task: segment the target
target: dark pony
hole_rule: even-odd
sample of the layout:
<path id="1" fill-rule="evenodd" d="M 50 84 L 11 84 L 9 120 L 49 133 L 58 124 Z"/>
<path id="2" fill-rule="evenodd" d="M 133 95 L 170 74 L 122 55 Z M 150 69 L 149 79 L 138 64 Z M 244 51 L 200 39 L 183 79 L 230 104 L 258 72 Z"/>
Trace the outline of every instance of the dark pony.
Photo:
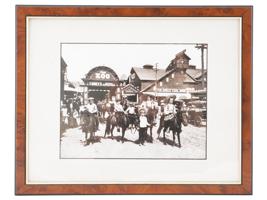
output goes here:
<path id="1" fill-rule="evenodd" d="M 150 123 L 149 130 L 151 139 L 153 140 L 152 133 L 153 126 L 155 125 L 155 119 L 157 114 L 157 110 L 155 109 L 149 108 L 147 112 L 147 118 L 149 125 Z"/>
<path id="2" fill-rule="evenodd" d="M 104 137 L 106 137 L 107 133 L 109 135 L 110 133 L 113 140 L 113 131 L 115 127 L 121 128 L 122 135 L 121 138 L 122 144 L 124 141 L 125 131 L 129 125 L 129 121 L 127 116 L 123 113 L 117 113 L 115 114 L 111 114 L 108 118 L 107 120 L 105 133 Z"/>
<path id="3" fill-rule="evenodd" d="M 164 120 L 163 123 L 164 128 L 163 131 L 163 138 L 164 144 L 166 144 L 166 140 L 165 133 L 167 130 L 168 128 L 171 132 L 172 130 L 173 138 L 173 143 L 172 145 L 176 144 L 175 143 L 175 135 L 177 135 L 178 142 L 178 146 L 180 149 L 181 145 L 180 137 L 181 129 L 181 124 L 182 120 L 180 116 L 180 112 L 177 112 L 173 117 L 167 120 Z"/>
<path id="4" fill-rule="evenodd" d="M 95 115 L 90 113 L 86 110 L 81 112 L 81 124 L 82 132 L 86 133 L 85 134 L 85 145 L 91 144 L 89 143 L 93 141 L 95 134 L 97 125 L 96 124 L 96 119 Z M 89 141 L 88 139 L 88 133 L 90 133 Z"/>
<path id="5" fill-rule="evenodd" d="M 138 109 L 139 108 L 135 107 L 135 113 L 133 114 L 129 114 L 127 115 L 128 119 L 129 126 L 128 126 L 130 129 L 132 134 L 133 129 L 134 131 L 135 132 L 139 126 L 139 122 Z"/>

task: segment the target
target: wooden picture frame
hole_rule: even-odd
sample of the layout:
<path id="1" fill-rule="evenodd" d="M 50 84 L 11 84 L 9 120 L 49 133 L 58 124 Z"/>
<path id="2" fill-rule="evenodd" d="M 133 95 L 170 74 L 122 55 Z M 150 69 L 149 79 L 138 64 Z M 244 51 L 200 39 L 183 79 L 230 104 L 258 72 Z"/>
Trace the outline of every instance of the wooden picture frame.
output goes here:
<path id="1" fill-rule="evenodd" d="M 38 194 L 36 195 L 47 194 L 137 194 L 252 194 L 252 6 L 226 6 L 166 7 L 114 7 L 74 6 L 26 6 L 20 5 L 16 7 L 16 163 L 15 170 L 16 174 L 15 193 L 19 195 Z M 137 17 L 139 16 L 146 17 L 242 17 L 242 112 L 242 169 L 242 184 L 27 184 L 26 181 L 26 87 L 26 16 L 65 16 L 70 17 L 74 16 L 117 17 Z"/>

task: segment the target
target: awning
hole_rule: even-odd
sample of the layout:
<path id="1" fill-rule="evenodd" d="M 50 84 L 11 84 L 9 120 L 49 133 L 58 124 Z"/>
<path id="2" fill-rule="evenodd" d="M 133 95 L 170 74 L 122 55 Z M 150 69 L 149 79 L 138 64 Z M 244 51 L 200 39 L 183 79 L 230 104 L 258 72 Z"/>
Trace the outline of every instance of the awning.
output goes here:
<path id="1" fill-rule="evenodd" d="M 64 85 L 64 91 L 76 92 L 78 91 L 74 88 L 68 86 L 70 85 Z"/>
<path id="2" fill-rule="evenodd" d="M 191 94 L 189 93 L 179 93 L 163 92 L 156 92 L 158 93 L 152 92 L 143 92 L 143 94 L 148 95 L 160 97 L 163 97 L 176 96 L 176 99 L 191 99 Z"/>

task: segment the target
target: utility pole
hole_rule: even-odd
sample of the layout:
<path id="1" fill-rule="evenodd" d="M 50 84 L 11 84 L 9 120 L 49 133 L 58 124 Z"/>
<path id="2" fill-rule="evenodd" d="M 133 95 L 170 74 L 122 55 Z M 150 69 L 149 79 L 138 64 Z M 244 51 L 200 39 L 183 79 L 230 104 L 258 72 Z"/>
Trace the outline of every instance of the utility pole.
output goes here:
<path id="1" fill-rule="evenodd" d="M 201 66 L 202 80 L 201 79 L 202 84 L 202 88 L 204 88 L 204 49 L 207 49 L 207 44 L 196 44 L 195 48 L 200 49 L 201 51 Z"/>
<path id="2" fill-rule="evenodd" d="M 156 70 L 155 68 L 156 71 L 155 76 L 156 74 L 156 78 L 155 81 L 156 79 L 155 84 L 155 96 L 157 99 L 157 75 L 158 67 L 158 63 L 155 64 Z"/>

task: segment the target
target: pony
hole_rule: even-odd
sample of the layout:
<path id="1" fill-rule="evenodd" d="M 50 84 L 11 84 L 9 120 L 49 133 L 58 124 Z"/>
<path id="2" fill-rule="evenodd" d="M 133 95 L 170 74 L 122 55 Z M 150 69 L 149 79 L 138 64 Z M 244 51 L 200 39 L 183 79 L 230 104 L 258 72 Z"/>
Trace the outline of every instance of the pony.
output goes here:
<path id="1" fill-rule="evenodd" d="M 182 113 L 178 112 L 175 115 L 173 114 L 165 116 L 163 123 L 163 139 L 165 146 L 166 144 L 166 139 L 165 134 L 168 128 L 171 132 L 172 131 L 173 138 L 173 142 L 172 145 L 176 144 L 175 143 L 175 137 L 177 134 L 178 143 L 178 147 L 181 148 L 181 142 L 180 138 L 181 128 L 182 119 L 180 115 Z"/>
<path id="2" fill-rule="evenodd" d="M 86 133 L 85 134 L 85 145 L 89 145 L 91 141 L 92 143 L 93 141 L 97 127 L 96 115 L 90 113 L 86 110 L 81 112 L 81 124 L 82 132 Z M 89 141 L 88 138 L 88 132 L 90 134 Z"/>
<path id="3" fill-rule="evenodd" d="M 129 125 L 129 121 L 127 116 L 122 112 L 118 112 L 120 113 L 113 113 L 108 117 L 106 125 L 106 128 L 104 136 L 105 138 L 107 134 L 111 134 L 112 140 L 113 138 L 113 131 L 116 126 L 118 128 L 118 131 L 120 127 L 121 129 L 122 134 L 121 139 L 122 143 L 124 143 L 124 138 L 126 130 Z"/>
<path id="4" fill-rule="evenodd" d="M 149 126 L 149 131 L 151 139 L 152 140 L 153 140 L 152 133 L 153 126 L 155 126 L 155 119 L 157 114 L 157 110 L 155 109 L 149 108 L 147 112 L 147 116 L 146 114 L 148 122 L 151 126 Z"/>

